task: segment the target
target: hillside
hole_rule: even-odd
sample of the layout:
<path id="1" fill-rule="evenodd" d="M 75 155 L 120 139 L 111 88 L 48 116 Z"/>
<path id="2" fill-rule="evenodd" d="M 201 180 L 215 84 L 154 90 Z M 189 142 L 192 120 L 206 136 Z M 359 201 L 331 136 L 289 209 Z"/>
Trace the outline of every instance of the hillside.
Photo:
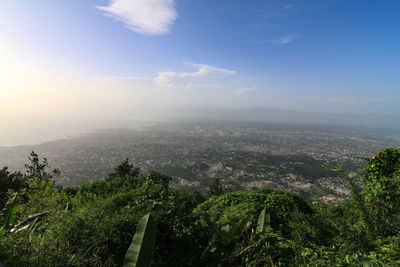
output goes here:
<path id="1" fill-rule="evenodd" d="M 60 188 L 48 179 L 58 173 L 50 171 L 48 164 L 32 154 L 27 173 L 21 179 L 27 183 L 21 186 L 17 195 L 10 199 L 0 215 L 0 262 L 7 266 L 122 266 L 125 254 L 130 244 L 138 222 L 142 216 L 151 212 L 156 223 L 156 239 L 152 266 L 330 266 L 334 265 L 359 266 L 399 266 L 400 205 L 399 198 L 400 148 L 382 150 L 368 160 L 367 165 L 357 176 L 363 184 L 362 190 L 355 185 L 356 180 L 346 177 L 352 191 L 351 197 L 341 204 L 311 204 L 297 195 L 275 189 L 264 188 L 237 191 L 220 195 L 209 195 L 204 191 L 169 185 L 170 177 L 154 171 L 141 174 L 126 160 L 116 167 L 106 180 L 99 180 L 76 187 Z M 16 177 L 2 174 L 2 180 Z M 9 218 L 4 214 L 14 214 Z"/>

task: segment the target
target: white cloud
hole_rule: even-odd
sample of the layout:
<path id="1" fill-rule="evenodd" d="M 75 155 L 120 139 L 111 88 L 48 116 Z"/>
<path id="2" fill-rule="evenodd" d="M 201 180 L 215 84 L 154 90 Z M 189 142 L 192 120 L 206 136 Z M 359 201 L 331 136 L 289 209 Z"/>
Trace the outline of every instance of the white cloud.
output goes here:
<path id="1" fill-rule="evenodd" d="M 154 112 L 158 109 L 174 109 L 181 106 L 200 105 L 230 105 L 235 98 L 232 94 L 232 88 L 246 87 L 246 83 L 236 76 L 236 71 L 204 64 L 184 63 L 189 68 L 193 68 L 193 71 L 177 71 L 159 72 L 152 76 L 143 77 L 127 76 L 115 76 L 91 77 L 87 79 L 91 87 L 109 91 L 107 97 L 112 97 L 113 91 L 118 89 L 120 92 L 124 92 L 125 96 L 119 96 L 120 100 L 122 104 L 117 106 L 111 111 L 107 110 L 107 112 L 113 114 L 123 110 L 122 114 L 132 114 L 131 110 L 136 109 L 144 113 Z"/>
<path id="2" fill-rule="evenodd" d="M 233 90 L 233 94 L 238 96 L 243 94 L 247 92 L 257 90 L 257 88 L 253 87 L 243 87 L 245 88 L 240 88 L 234 91 Z"/>
<path id="3" fill-rule="evenodd" d="M 286 44 L 288 44 L 296 40 L 300 39 L 300 36 L 296 35 L 286 35 L 288 36 L 284 36 L 277 39 L 273 41 L 273 43 Z"/>
<path id="4" fill-rule="evenodd" d="M 105 11 L 107 15 L 117 20 L 121 21 L 131 30 L 141 34 L 150 35 L 162 35 L 170 32 L 170 28 L 176 19 L 178 15 L 175 9 L 175 5 L 174 0 L 112 0 L 108 6 L 95 6 L 100 10 Z"/>
<path id="5" fill-rule="evenodd" d="M 207 81 L 218 79 L 224 78 L 224 77 L 236 74 L 236 71 L 231 70 L 222 68 L 215 67 L 210 65 L 200 64 L 187 63 L 187 65 L 197 68 L 197 71 L 191 72 L 159 72 L 154 80 L 156 85 L 160 87 L 191 87 L 195 83 L 201 83 L 202 81 L 209 80 Z"/>
<path id="6" fill-rule="evenodd" d="M 291 8 L 295 5 L 293 3 L 291 3 L 284 5 L 284 7 L 282 8 L 287 9 Z"/>

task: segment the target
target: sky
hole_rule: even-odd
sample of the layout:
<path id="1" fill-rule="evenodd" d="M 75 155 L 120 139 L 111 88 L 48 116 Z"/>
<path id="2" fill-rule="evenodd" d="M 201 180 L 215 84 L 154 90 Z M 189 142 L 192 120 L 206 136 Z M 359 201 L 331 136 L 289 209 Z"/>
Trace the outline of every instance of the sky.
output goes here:
<path id="1" fill-rule="evenodd" d="M 36 134 L 44 134 L 50 125 L 59 128 L 60 132 L 95 127 L 111 127 L 118 121 L 138 119 L 160 118 L 170 110 L 195 107 L 239 108 L 264 107 L 288 110 L 337 113 L 376 114 L 400 115 L 400 0 L 375 1 L 329 0 L 119 0 L 3 0 L 0 10 L 0 117 L 3 122 L 0 127 L 0 145 L 8 144 L 11 137 L 21 136 L 35 128 Z"/>

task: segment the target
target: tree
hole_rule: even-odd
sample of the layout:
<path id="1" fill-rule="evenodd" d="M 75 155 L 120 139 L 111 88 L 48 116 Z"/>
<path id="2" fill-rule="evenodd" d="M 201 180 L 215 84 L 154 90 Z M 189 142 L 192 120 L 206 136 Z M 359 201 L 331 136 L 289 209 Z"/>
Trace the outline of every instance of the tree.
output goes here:
<path id="1" fill-rule="evenodd" d="M 109 180 L 113 179 L 117 177 L 126 177 L 124 176 L 136 177 L 138 176 L 140 172 L 140 168 L 137 168 L 132 165 L 134 164 L 129 163 L 129 159 L 127 157 L 126 159 L 119 164 L 119 165 L 114 168 L 114 172 L 110 173 L 108 176 L 107 180 Z"/>
<path id="2" fill-rule="evenodd" d="M 224 190 L 222 182 L 220 178 L 215 178 L 214 182 L 213 183 L 209 185 L 209 189 L 208 194 L 211 196 L 218 196 L 224 194 Z"/>
<path id="3" fill-rule="evenodd" d="M 28 185 L 27 181 L 24 177 L 24 175 L 20 172 L 13 172 L 13 173 L 8 170 L 8 167 L 3 167 L 0 171 L 0 207 L 2 207 L 6 202 L 8 198 L 7 192 L 10 190 L 17 191 L 27 186 Z"/>
<path id="4" fill-rule="evenodd" d="M 150 170 L 145 176 L 145 179 L 149 180 L 153 183 L 156 184 L 161 185 L 163 189 L 167 190 L 168 188 L 169 183 L 171 179 L 169 176 L 157 171 Z"/>
<path id="5" fill-rule="evenodd" d="M 368 209 L 369 217 L 368 219 L 373 222 L 375 235 L 388 236 L 398 233 L 400 226 L 400 148 L 382 149 L 375 156 L 370 159 L 368 164 L 360 174 L 363 179 L 364 187 L 361 193 Z"/>
<path id="6" fill-rule="evenodd" d="M 29 160 L 29 164 L 25 164 L 26 172 L 24 176 L 26 180 L 30 182 L 37 178 L 38 179 L 42 180 L 46 180 L 48 181 L 60 175 L 60 171 L 57 168 L 49 172 L 46 170 L 51 168 L 50 167 L 48 163 L 47 158 L 43 158 L 42 162 L 38 155 L 33 150 L 30 154 Z"/>

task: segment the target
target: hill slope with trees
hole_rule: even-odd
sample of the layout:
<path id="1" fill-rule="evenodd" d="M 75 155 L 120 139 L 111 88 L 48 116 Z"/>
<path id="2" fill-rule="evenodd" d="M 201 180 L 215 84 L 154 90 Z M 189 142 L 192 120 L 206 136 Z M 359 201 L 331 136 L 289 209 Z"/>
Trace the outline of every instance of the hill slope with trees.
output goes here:
<path id="1" fill-rule="evenodd" d="M 105 180 L 99 180 L 77 187 L 62 188 L 50 180 L 60 173 L 56 170 L 50 171 L 46 160 L 40 160 L 36 153 L 31 154 L 26 173 L 16 172 L 12 173 L 6 168 L 0 169 L 0 202 L 4 207 L 0 214 L 0 263 L 7 266 L 122 266 L 125 255 L 130 245 L 138 223 L 143 216 L 151 212 L 156 224 L 156 237 L 152 266 L 327 266 L 334 265 L 357 266 L 365 264 L 372 266 L 400 266 L 400 148 L 380 150 L 374 157 L 366 159 L 368 163 L 365 169 L 358 174 L 359 181 L 344 174 L 353 191 L 351 197 L 340 204 L 311 203 L 292 193 L 266 188 L 223 193 L 223 188 L 218 184 L 210 187 L 209 194 L 186 187 L 169 186 L 170 177 L 152 170 L 143 174 L 125 159 Z"/>

